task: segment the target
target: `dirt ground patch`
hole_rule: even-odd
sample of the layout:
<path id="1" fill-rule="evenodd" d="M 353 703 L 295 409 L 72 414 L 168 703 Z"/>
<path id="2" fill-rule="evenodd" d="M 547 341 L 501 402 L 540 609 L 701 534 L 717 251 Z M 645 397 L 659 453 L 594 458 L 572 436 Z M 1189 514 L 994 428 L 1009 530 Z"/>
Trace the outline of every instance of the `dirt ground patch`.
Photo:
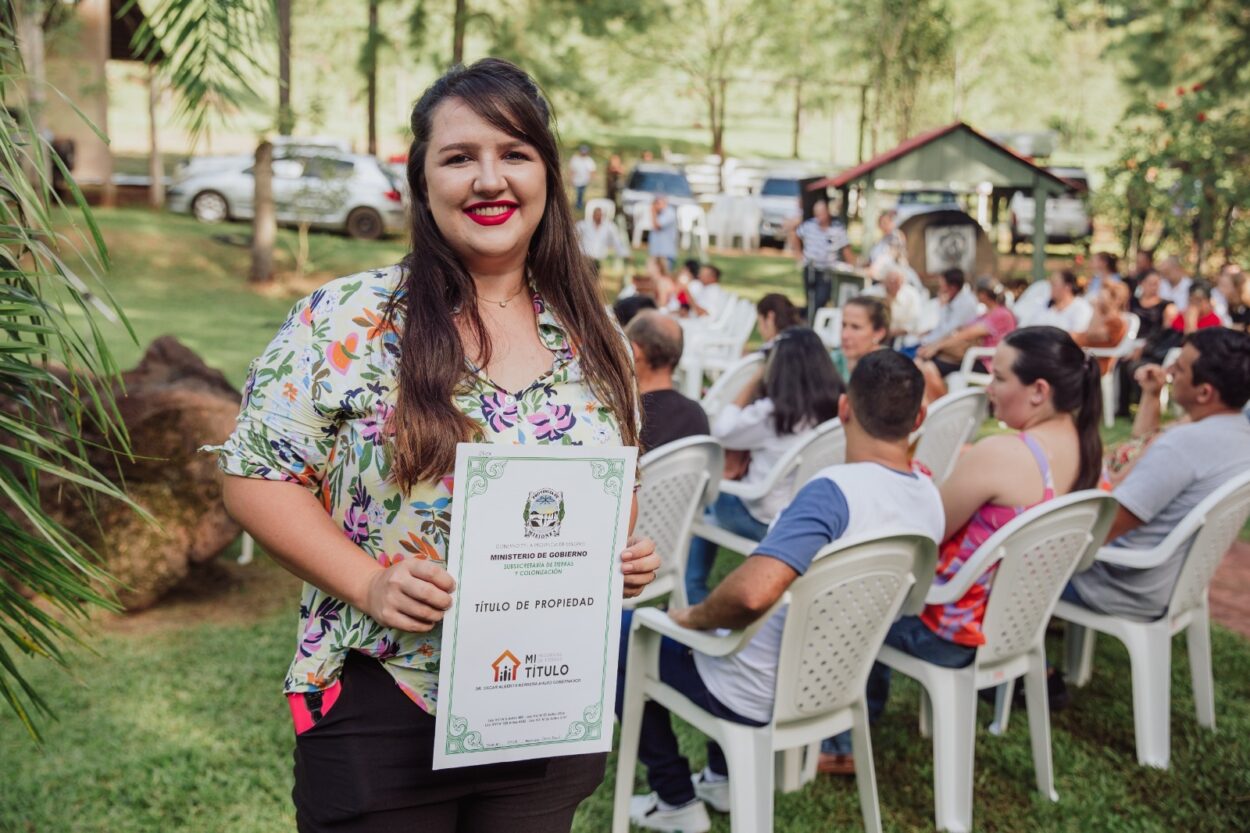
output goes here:
<path id="1" fill-rule="evenodd" d="M 226 625 L 250 624 L 285 610 L 294 616 L 299 603 L 301 581 L 262 554 L 257 552 L 256 561 L 247 565 L 239 565 L 232 556 L 224 556 L 206 565 L 196 567 L 186 581 L 172 591 L 153 608 L 130 614 L 108 614 L 97 616 L 96 621 L 102 630 L 111 633 L 141 635 L 203 624 Z"/>

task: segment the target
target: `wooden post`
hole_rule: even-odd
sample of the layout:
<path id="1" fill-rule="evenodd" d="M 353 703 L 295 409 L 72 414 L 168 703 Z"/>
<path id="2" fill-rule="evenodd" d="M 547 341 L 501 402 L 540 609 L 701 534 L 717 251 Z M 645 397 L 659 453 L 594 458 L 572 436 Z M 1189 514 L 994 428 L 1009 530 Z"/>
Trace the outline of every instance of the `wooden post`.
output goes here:
<path id="1" fill-rule="evenodd" d="M 1048 190 L 1044 188 L 1041 178 L 1035 175 L 1033 193 L 1035 210 L 1034 215 L 1032 275 L 1034 281 L 1044 280 L 1046 276 L 1046 256 L 1045 247 L 1046 241 L 1045 220 L 1046 202 L 1048 195 Z"/>
<path id="2" fill-rule="evenodd" d="M 149 157 L 149 205 L 155 209 L 162 209 L 165 203 L 164 168 L 160 151 L 158 132 L 157 109 L 160 93 L 160 81 L 156 67 L 150 63 L 147 67 L 148 81 Z"/>

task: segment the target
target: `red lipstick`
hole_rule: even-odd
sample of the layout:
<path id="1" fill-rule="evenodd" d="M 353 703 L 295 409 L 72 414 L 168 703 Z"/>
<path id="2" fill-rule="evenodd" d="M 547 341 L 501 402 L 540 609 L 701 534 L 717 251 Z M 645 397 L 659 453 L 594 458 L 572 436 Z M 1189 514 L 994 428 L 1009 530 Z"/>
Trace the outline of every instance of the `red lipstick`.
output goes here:
<path id="1" fill-rule="evenodd" d="M 518 206 L 515 202 L 508 201 L 477 202 L 464 210 L 466 215 L 477 224 L 485 226 L 494 226 L 503 224 L 515 213 Z M 476 213 L 476 210 L 501 208 L 506 210 L 495 213 L 486 214 Z"/>

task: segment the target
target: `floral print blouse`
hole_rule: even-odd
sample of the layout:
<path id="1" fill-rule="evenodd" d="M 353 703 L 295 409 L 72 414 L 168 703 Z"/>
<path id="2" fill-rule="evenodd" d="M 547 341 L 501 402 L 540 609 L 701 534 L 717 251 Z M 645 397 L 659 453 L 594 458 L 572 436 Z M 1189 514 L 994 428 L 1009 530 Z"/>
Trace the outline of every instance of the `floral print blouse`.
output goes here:
<path id="1" fill-rule="evenodd" d="M 402 292 L 403 269 L 393 266 L 334 280 L 298 302 L 272 342 L 251 367 L 235 432 L 217 450 L 221 468 L 226 474 L 300 483 L 315 494 L 346 536 L 385 567 L 408 557 L 445 562 L 453 498 L 452 474 L 417 486 L 406 495 L 389 477 L 390 460 L 383 430 L 396 402 L 399 320 L 384 321 L 385 302 Z M 622 437 L 614 414 L 585 384 L 576 352 L 559 322 L 536 294 L 532 297 L 541 342 L 554 353 L 552 369 L 521 392 L 504 391 L 473 366 L 466 367 L 466 381 L 454 396 L 455 404 L 481 427 L 481 441 L 516 444 L 619 445 Z M 421 635 L 385 628 L 364 613 L 306 582 L 299 607 L 299 643 L 283 687 L 288 694 L 324 689 L 336 682 L 349 649 L 380 659 L 404 692 L 430 714 L 436 709 L 441 627 Z"/>

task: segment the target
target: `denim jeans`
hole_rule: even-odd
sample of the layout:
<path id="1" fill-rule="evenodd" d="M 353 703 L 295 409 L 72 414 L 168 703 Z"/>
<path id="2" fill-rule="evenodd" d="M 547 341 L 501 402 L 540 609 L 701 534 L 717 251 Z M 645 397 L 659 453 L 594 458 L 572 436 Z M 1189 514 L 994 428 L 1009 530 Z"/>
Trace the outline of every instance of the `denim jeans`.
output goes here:
<path id="1" fill-rule="evenodd" d="M 695 798 L 688 761 L 679 751 L 678 741 L 671 724 L 670 714 L 663 706 L 648 700 L 644 707 L 639 746 L 639 759 L 647 769 L 648 785 L 667 803 L 675 806 L 687 803 Z M 659 674 L 661 681 L 678 691 L 703 710 L 719 718 L 750 726 L 766 725 L 737 714 L 717 700 L 707 689 L 696 668 L 692 649 L 666 637 L 660 643 Z M 615 710 L 619 718 L 623 707 L 626 663 L 633 611 L 624 611 L 622 620 Z M 727 776 L 728 768 L 722 751 L 716 743 L 709 741 L 707 745 L 708 768 L 715 773 Z"/>
<path id="2" fill-rule="evenodd" d="M 575 186 L 575 210 L 580 213 L 583 210 L 585 202 L 585 194 L 588 186 Z"/>
<path id="3" fill-rule="evenodd" d="M 916 616 L 905 616 L 896 621 L 886 633 L 885 644 L 918 658 L 946 668 L 961 668 L 973 663 L 977 649 L 949 641 L 936 634 Z M 884 710 L 889 694 L 891 669 L 882 663 L 875 662 L 866 683 L 866 695 L 869 720 L 874 724 Z M 822 752 L 850 753 L 850 735 L 849 731 L 822 742 Z"/>
<path id="4" fill-rule="evenodd" d="M 744 503 L 736 496 L 722 493 L 705 511 L 704 520 L 731 532 L 757 541 L 762 540 L 768 530 L 768 525 L 758 520 L 748 512 Z M 695 536 L 691 542 L 685 574 L 685 580 L 688 604 L 692 605 L 703 601 L 709 593 L 708 580 L 718 549 L 716 544 Z"/>

